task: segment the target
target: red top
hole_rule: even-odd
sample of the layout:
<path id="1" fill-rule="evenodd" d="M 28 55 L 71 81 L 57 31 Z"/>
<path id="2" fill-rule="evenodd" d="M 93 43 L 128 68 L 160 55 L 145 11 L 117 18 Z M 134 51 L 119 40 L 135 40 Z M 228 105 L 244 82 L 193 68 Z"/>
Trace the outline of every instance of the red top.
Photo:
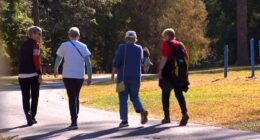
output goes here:
<path id="1" fill-rule="evenodd" d="M 161 54 L 161 56 L 163 56 L 167 57 L 168 60 L 171 60 L 172 58 L 172 48 L 168 45 L 167 41 L 163 41 L 160 48 Z M 174 39 L 171 40 L 171 41 L 174 45 L 175 48 L 173 49 L 177 50 L 179 46 L 179 41 L 178 41 Z M 186 48 L 184 45 L 184 50 L 183 50 L 185 54 L 187 60 L 189 60 L 189 56 L 187 52 Z"/>

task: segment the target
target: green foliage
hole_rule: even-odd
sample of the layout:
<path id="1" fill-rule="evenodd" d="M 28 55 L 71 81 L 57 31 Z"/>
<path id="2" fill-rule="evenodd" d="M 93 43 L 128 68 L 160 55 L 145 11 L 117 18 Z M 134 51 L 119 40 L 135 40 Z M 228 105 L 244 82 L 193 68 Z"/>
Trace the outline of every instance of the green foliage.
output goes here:
<path id="1" fill-rule="evenodd" d="M 17 71 L 17 66 L 19 62 L 19 47 L 26 35 L 27 28 L 32 25 L 32 21 L 27 15 L 27 9 L 25 8 L 28 3 L 27 3 L 22 0 L 8 0 L 7 3 L 7 7 L 3 12 L 4 22 L 3 26 L 4 40 L 6 41 L 7 47 L 7 53 L 9 54 L 11 63 L 12 63 L 13 68 L 12 70 L 13 72 Z"/>
<path id="2" fill-rule="evenodd" d="M 0 1 L 0 5 L 2 6 L 2 9 L 0 9 L 0 58 L 8 58 L 9 56 L 7 52 L 6 51 L 7 48 L 6 43 L 4 39 L 3 30 L 3 20 L 4 22 L 3 14 L 3 10 L 5 10 L 7 5 L 8 4 L 4 1 Z"/>
<path id="3" fill-rule="evenodd" d="M 200 0 L 195 4 L 187 0 L 183 1 L 179 0 L 170 1 L 145 0 L 143 1 L 135 0 L 78 0 L 58 0 L 54 1 L 46 1 L 42 3 L 42 8 L 40 9 L 41 17 L 41 23 L 45 30 L 45 42 L 46 46 L 51 47 L 53 51 L 52 55 L 55 56 L 55 53 L 61 42 L 67 40 L 67 30 L 73 26 L 78 26 L 81 31 L 81 41 L 87 43 L 93 54 L 92 59 L 94 66 L 97 70 L 103 70 L 107 72 L 111 71 L 111 64 L 116 49 L 119 44 L 123 42 L 124 34 L 125 30 L 133 30 L 137 31 L 139 38 L 139 44 L 140 44 L 151 49 L 152 57 L 156 63 L 159 59 L 159 53 L 160 35 L 164 27 L 172 27 L 176 28 L 179 39 L 186 43 L 192 57 L 191 62 L 193 65 L 206 56 L 207 52 L 208 40 L 204 37 L 205 21 L 207 13 L 201 0 Z M 192 30 L 190 30 L 189 19 L 194 19 Z"/>
<path id="4" fill-rule="evenodd" d="M 224 47 L 225 44 L 229 44 L 229 56 L 230 64 L 235 63 L 236 57 L 237 36 L 236 33 L 236 0 L 225 1 L 213 0 L 205 0 L 206 8 L 207 6 L 208 16 L 207 35 L 211 40 L 211 59 L 216 60 L 214 61 L 222 60 Z M 217 64 L 221 64 L 221 62 Z"/>
<path id="5" fill-rule="evenodd" d="M 211 43 L 210 47 L 212 51 L 210 60 L 211 59 L 221 64 L 221 63 L 223 59 L 223 47 L 225 44 L 229 44 L 229 56 L 230 64 L 234 64 L 236 62 L 237 40 L 237 33 L 236 10 L 236 0 L 223 1 L 219 0 L 204 0 L 207 8 L 208 14 L 207 36 L 211 39 Z M 256 0 L 248 0 L 248 33 L 247 35 L 248 39 L 252 37 L 255 38 L 256 41 L 260 40 L 259 34 L 260 34 L 259 28 L 260 26 L 260 1 Z M 256 55 L 256 59 L 259 54 L 257 52 Z"/>

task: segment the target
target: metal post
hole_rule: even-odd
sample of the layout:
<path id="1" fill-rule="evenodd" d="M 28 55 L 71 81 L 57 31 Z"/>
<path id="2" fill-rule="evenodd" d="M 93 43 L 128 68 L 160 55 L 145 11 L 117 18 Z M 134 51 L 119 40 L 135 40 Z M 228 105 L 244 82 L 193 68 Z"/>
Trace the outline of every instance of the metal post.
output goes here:
<path id="1" fill-rule="evenodd" d="M 250 56 L 251 70 L 251 78 L 254 78 L 255 76 L 255 69 L 254 64 L 255 66 L 254 59 L 254 40 L 252 37 L 250 40 Z"/>
<path id="2" fill-rule="evenodd" d="M 227 78 L 228 74 L 228 45 L 225 45 L 224 50 L 224 78 Z"/>

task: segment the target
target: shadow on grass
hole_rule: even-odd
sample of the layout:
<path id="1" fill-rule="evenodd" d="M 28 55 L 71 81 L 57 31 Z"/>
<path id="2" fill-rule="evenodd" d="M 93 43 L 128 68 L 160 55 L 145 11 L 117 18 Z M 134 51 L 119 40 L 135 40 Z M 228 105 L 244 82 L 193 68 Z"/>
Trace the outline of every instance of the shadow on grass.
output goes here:
<path id="1" fill-rule="evenodd" d="M 198 70 L 194 70 L 190 71 L 190 74 L 213 74 L 224 73 L 224 68 L 218 68 L 216 69 L 212 69 Z M 230 67 L 228 68 L 229 72 L 234 71 L 234 72 L 247 71 L 251 70 L 252 69 L 248 66 L 244 66 L 246 67 Z M 255 67 L 256 71 L 258 69 L 260 69 L 260 65 L 256 66 Z"/>

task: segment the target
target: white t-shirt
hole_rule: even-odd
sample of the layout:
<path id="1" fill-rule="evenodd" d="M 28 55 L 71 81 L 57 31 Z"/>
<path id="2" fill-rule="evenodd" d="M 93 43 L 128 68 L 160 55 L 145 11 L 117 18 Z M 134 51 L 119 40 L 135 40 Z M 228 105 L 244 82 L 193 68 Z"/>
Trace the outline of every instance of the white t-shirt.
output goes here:
<path id="1" fill-rule="evenodd" d="M 62 43 L 57 52 L 57 55 L 64 58 L 63 70 L 62 74 L 63 78 L 68 78 L 83 79 L 85 74 L 85 66 L 84 59 L 79 53 L 75 47 L 74 47 L 70 41 L 68 41 L 63 43 Z M 73 40 L 72 41 L 84 57 L 92 55 L 88 48 L 87 45 L 79 41 Z"/>

